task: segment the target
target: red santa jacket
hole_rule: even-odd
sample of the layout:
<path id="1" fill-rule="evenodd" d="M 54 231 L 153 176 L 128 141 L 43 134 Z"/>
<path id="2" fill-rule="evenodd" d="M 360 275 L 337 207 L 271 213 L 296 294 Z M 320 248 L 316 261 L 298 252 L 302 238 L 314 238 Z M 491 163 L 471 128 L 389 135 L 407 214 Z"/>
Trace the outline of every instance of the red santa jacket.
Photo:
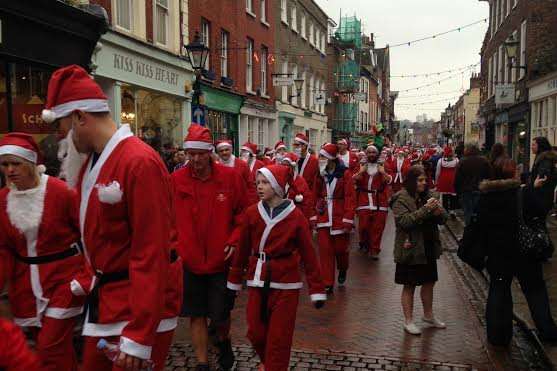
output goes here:
<path id="1" fill-rule="evenodd" d="M 287 185 L 287 198 L 294 201 L 295 205 L 301 210 L 304 215 L 309 220 L 314 213 L 314 206 L 312 200 L 313 196 L 304 178 L 298 175 L 294 179 L 293 184 L 291 187 Z"/>
<path id="2" fill-rule="evenodd" d="M 256 204 L 259 200 L 256 188 L 256 176 L 258 170 L 265 166 L 263 162 L 259 160 L 254 159 L 249 166 L 249 175 L 247 185 L 247 199 L 248 205 Z"/>
<path id="3" fill-rule="evenodd" d="M 411 166 L 411 162 L 408 158 L 400 159 L 396 157 L 392 157 L 392 159 L 385 162 L 385 168 L 388 173 L 393 177 L 392 182 L 393 188 L 400 188 L 403 183 L 407 173 Z"/>
<path id="4" fill-rule="evenodd" d="M 208 274 L 220 272 L 225 272 L 224 250 L 226 246 L 237 246 L 239 235 L 239 225 L 242 213 L 247 203 L 246 194 L 243 182 L 237 172 L 232 169 L 213 162 L 211 175 L 208 180 L 202 181 L 194 177 L 189 166 L 180 170 L 172 175 L 174 187 L 174 200 L 175 204 L 179 246 L 178 250 L 184 261 L 185 268 L 196 274 Z"/>
<path id="5" fill-rule="evenodd" d="M 437 192 L 441 193 L 452 194 L 456 194 L 454 186 L 454 182 L 456 171 L 456 167 L 458 163 L 458 159 L 456 157 L 452 159 L 443 158 L 438 161 L 436 171 L 436 188 Z"/>
<path id="6" fill-rule="evenodd" d="M 84 267 L 84 257 L 76 250 L 76 255 L 44 264 L 28 264 L 15 257 L 38 257 L 59 253 L 75 245 L 80 240 L 78 217 L 77 194 L 62 181 L 42 174 L 38 187 L 29 190 L 21 191 L 7 187 L 0 190 L 0 249 L 3 257 L 0 263 L 0 290 L 4 285 L 4 279 L 9 281 L 9 297 L 14 320 L 20 326 L 41 326 L 42 316 L 61 319 L 77 316 L 83 311 L 83 298 L 72 295 L 70 288 L 70 283 L 75 275 Z"/>
<path id="7" fill-rule="evenodd" d="M 350 170 L 341 165 L 336 168 L 331 181 L 327 182 L 327 175 L 317 177 L 314 194 L 316 205 L 314 213 L 317 212 L 311 219 L 316 222 L 316 228 L 330 228 L 331 235 L 334 235 L 346 233 L 345 228 L 351 228 L 354 224 L 355 202 L 355 193 L 353 180 Z"/>
<path id="8" fill-rule="evenodd" d="M 346 151 L 348 152 L 344 155 L 340 155 L 339 153 L 339 157 L 344 165 L 346 167 L 353 173 L 351 174 L 356 174 L 359 170 L 360 167 L 359 160 L 356 154 L 350 151 Z"/>
<path id="9" fill-rule="evenodd" d="M 233 155 L 231 155 L 231 157 L 228 163 L 225 163 L 219 160 L 218 164 L 219 163 L 224 166 L 233 168 L 241 177 L 246 185 L 248 184 L 250 176 L 250 171 L 248 166 L 246 162 L 240 159 Z"/>
<path id="10" fill-rule="evenodd" d="M 383 175 L 378 172 L 376 166 L 373 175 L 371 175 L 367 172 L 355 176 L 354 181 L 355 179 L 358 200 L 356 210 L 388 211 L 388 204 L 391 193 L 390 183 L 393 178 L 389 175 L 386 180 Z"/>
<path id="11" fill-rule="evenodd" d="M 38 359 L 34 353 L 32 353 L 28 346 L 24 335 L 20 328 L 7 320 L 0 318 L 0 369 L 6 371 L 35 371 L 40 369 L 40 365 Z"/>
<path id="12" fill-rule="evenodd" d="M 317 157 L 308 153 L 305 158 L 299 160 L 298 165 L 298 171 L 299 175 L 305 179 L 308 186 L 311 191 L 314 192 L 315 181 L 318 176 L 319 172 L 319 163 Z"/>
<path id="13" fill-rule="evenodd" d="M 246 211 L 241 227 L 239 249 L 234 258 L 228 277 L 228 288 L 234 290 L 240 290 L 245 269 L 247 265 L 247 286 L 263 288 L 266 279 L 270 279 L 270 289 L 300 289 L 303 285 L 300 270 L 300 262 L 303 262 L 311 298 L 314 301 L 327 299 L 322 281 L 319 264 L 313 247 L 311 234 L 308 223 L 301 211 L 297 209 L 293 202 L 281 205 L 277 210 L 278 214 L 271 216 L 261 200 L 257 205 L 250 206 Z M 268 277 L 269 268 L 270 264 L 271 277 Z"/>
<path id="14" fill-rule="evenodd" d="M 179 259 L 171 262 L 171 250 L 173 234 L 173 224 L 172 187 L 170 177 L 159 155 L 149 146 L 133 135 L 128 125 L 122 125 L 109 141 L 93 166 L 93 155 L 84 165 L 78 186 L 80 194 L 80 222 L 83 240 L 93 270 L 103 274 L 94 279 L 92 284 L 81 276 L 75 282 L 84 294 L 94 287 L 98 288 L 98 319 L 95 323 L 89 316 L 93 313 L 89 307 L 83 329 L 84 336 L 120 336 L 120 351 L 144 359 L 150 358 L 155 333 L 169 331 L 175 328 L 181 305 L 182 285 L 182 263 Z M 118 273 L 127 273 L 128 277 L 98 287 L 104 278 Z"/>

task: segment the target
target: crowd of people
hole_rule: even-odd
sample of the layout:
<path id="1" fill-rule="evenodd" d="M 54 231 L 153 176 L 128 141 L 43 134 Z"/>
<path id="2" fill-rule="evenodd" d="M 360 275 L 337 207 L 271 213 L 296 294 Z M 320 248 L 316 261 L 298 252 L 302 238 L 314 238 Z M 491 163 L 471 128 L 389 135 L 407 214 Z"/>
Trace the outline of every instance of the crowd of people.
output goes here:
<path id="1" fill-rule="evenodd" d="M 0 140 L 0 168 L 8 184 L 0 190 L 0 290 L 8 283 L 10 308 L 15 325 L 31 329 L 38 361 L 21 340 L 21 332 L 7 321 L 0 324 L 18 345 L 8 350 L 18 357 L 0 353 L 0 366 L 14 371 L 24 363 L 41 370 L 77 370 L 78 363 L 72 340 L 77 319 L 84 318 L 81 370 L 162 370 L 180 316 L 190 318 L 191 338 L 199 371 L 209 370 L 209 344 L 212 340 L 218 349 L 219 368 L 232 369 L 235 360 L 230 337 L 231 315 L 238 293 L 247 286 L 247 336 L 261 360 L 260 370 L 280 371 L 288 369 L 300 291 L 303 286 L 302 267 L 313 307 L 320 309 L 339 286 L 346 285 L 350 270 L 350 235 L 356 228 L 361 252 L 375 262 L 380 256 L 387 215 L 392 210 L 396 226 L 394 254 L 396 265 L 395 282 L 403 286 L 401 298 L 405 331 L 416 336 L 422 333 L 413 316 L 415 287 L 421 286 L 424 325 L 441 329 L 447 326 L 433 314 L 433 294 L 441 248 L 438 226 L 446 221 L 461 200 L 467 223 L 477 216 L 489 231 L 488 269 L 493 276 L 487 311 L 489 341 L 504 343 L 510 338 L 508 313 L 511 278 L 518 275 L 531 306 L 537 326 L 546 339 L 557 338 L 557 331 L 549 310 L 540 261 L 525 267 L 509 246 L 514 242 L 506 230 L 510 212 L 512 193 L 495 193 L 518 187 L 513 162 L 502 153 L 488 160 L 480 156 L 476 147 L 468 146 L 460 162 L 450 146 L 376 146 L 371 142 L 363 150 L 351 148 L 347 137 L 313 150 L 305 133 L 297 134 L 291 149 L 280 140 L 272 149 L 260 151 L 254 143 L 243 143 L 236 158 L 231 140 L 214 141 L 209 128 L 191 124 L 182 149 L 174 152 L 170 163 L 132 134 L 128 125 L 118 126 L 111 118 L 106 97 L 93 79 L 79 66 L 67 66 L 52 73 L 43 120 L 57 126 L 65 142 L 60 178 L 44 175 L 40 152 L 32 136 L 22 133 L 9 133 Z M 531 212 L 546 215 L 553 205 L 555 155 L 547 150 L 548 142 L 537 138 L 530 194 L 548 207 Z M 117 350 L 114 356 L 106 351 L 108 344 Z"/>

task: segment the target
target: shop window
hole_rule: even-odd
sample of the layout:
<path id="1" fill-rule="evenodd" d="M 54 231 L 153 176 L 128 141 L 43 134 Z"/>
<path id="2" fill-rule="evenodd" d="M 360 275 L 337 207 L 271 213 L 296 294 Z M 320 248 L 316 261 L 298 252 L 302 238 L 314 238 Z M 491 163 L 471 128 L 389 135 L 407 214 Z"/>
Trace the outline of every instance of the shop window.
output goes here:
<path id="1" fill-rule="evenodd" d="M 214 142 L 215 141 L 228 139 L 233 140 L 237 139 L 235 135 L 237 130 L 237 116 L 229 113 L 217 111 L 209 110 L 207 116 L 207 125 L 211 132 L 213 137 Z M 237 148 L 236 144 L 233 148 Z"/>
<path id="2" fill-rule="evenodd" d="M 156 43 L 167 46 L 168 23 L 169 11 L 168 0 L 156 0 L 156 6 L 155 4 L 156 10 L 156 24 L 155 28 L 156 32 Z"/>
<path id="3" fill-rule="evenodd" d="M 116 0 L 116 25 L 131 32 L 132 29 L 132 15 L 133 7 L 132 0 Z"/>

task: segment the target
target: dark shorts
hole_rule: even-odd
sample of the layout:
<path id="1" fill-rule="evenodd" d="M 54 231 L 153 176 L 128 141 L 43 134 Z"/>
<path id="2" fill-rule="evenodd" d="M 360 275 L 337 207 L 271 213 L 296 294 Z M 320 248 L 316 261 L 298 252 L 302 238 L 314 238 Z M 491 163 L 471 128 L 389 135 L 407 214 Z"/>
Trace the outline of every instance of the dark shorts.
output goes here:
<path id="1" fill-rule="evenodd" d="M 196 274 L 184 269 L 183 280 L 183 285 L 184 291 L 181 317 L 205 317 L 211 319 L 212 322 L 218 323 L 226 321 L 230 316 L 231 306 L 227 297 L 227 277 L 226 273 L 219 273 L 200 275 Z"/>
<path id="2" fill-rule="evenodd" d="M 414 265 L 396 264 L 395 277 L 395 284 L 414 286 L 420 286 L 426 283 L 438 282 L 437 262 L 436 259 L 432 259 L 426 264 Z"/>

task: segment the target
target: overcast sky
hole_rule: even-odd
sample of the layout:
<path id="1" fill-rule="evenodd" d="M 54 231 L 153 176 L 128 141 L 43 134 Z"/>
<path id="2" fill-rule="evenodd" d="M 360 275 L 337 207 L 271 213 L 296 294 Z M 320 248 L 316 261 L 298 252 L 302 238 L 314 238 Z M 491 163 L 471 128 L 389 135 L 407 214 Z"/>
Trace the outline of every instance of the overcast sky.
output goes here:
<path id="1" fill-rule="evenodd" d="M 469 78 L 472 71 L 480 72 L 479 64 L 475 70 L 465 71 L 463 79 L 462 72 L 448 73 L 426 77 L 412 78 L 398 78 L 393 76 L 403 75 L 422 74 L 455 69 L 475 64 L 481 60 L 479 55 L 484 35 L 488 27 L 488 23 L 482 23 L 454 33 L 406 46 L 391 48 L 391 91 L 399 91 L 432 83 L 456 74 L 456 77 L 433 86 L 409 92 L 401 92 L 395 108 L 396 118 L 415 120 L 417 115 L 424 113 L 437 120 L 440 116 L 440 112 L 450 103 L 455 103 L 462 91 L 469 88 Z M 489 7 L 487 1 L 469 0 L 315 0 L 327 13 L 334 20 L 338 23 L 341 10 L 343 15 L 356 15 L 363 21 L 363 30 L 366 34 L 375 33 L 376 47 L 383 47 L 387 44 L 393 45 L 447 31 L 489 17 Z M 419 104 L 414 107 L 402 104 Z"/>

